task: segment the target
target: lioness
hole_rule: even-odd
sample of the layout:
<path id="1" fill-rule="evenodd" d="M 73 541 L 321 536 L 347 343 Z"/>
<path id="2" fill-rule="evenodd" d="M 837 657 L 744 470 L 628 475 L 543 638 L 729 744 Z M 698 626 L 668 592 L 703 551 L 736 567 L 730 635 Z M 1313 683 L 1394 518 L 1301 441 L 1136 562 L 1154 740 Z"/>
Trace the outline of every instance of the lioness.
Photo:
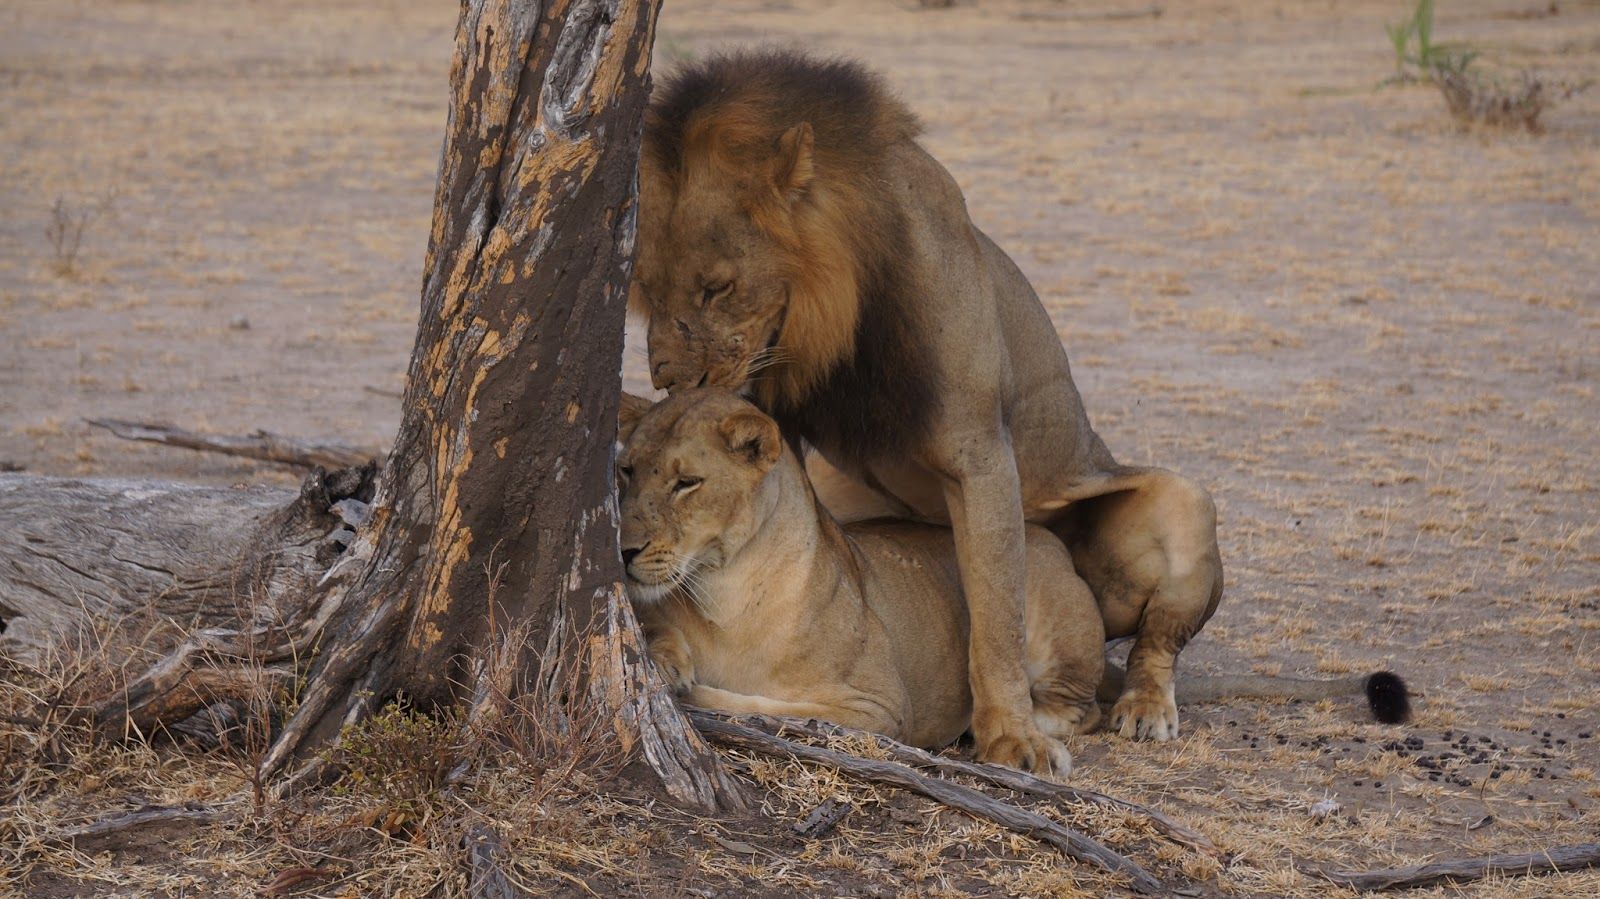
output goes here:
<path id="1" fill-rule="evenodd" d="M 972 703 L 965 673 L 967 614 L 948 528 L 881 519 L 841 526 L 819 501 L 803 468 L 772 419 L 729 391 L 704 389 L 680 392 L 652 409 L 648 401 L 625 395 L 619 423 L 619 504 L 626 587 L 649 638 L 649 652 L 687 703 L 720 710 L 820 718 L 935 749 L 950 743 L 969 727 Z M 1070 755 L 1059 739 L 1092 729 L 1101 717 L 1095 699 L 1115 700 L 1125 672 L 1104 662 L 1101 615 L 1061 544 L 1045 530 L 1030 525 L 1026 535 L 1029 594 L 1025 625 L 1025 665 L 1034 721 L 1047 736 L 1052 766 L 1063 777 L 1070 769 Z M 1190 677 L 1178 686 L 1177 699 L 1186 703 L 1245 697 L 1309 700 L 1366 693 L 1372 713 L 1383 722 L 1404 721 L 1410 710 L 1407 689 L 1399 677 L 1381 671 L 1368 677 L 1325 680 L 1239 675 Z"/>
<path id="2" fill-rule="evenodd" d="M 719 56 L 686 67 L 665 82 L 647 114 L 640 174 L 639 245 L 631 303 L 648 317 L 649 366 L 655 387 L 672 391 L 704 384 L 743 386 L 791 440 L 808 442 L 849 478 L 850 497 L 827 491 L 826 503 L 951 525 L 970 617 L 970 682 L 979 757 L 1023 768 L 1042 765 L 1052 746 L 1034 722 L 1024 662 L 1027 521 L 1046 526 L 1063 541 L 1099 604 L 1109 636 L 1136 635 L 1124 690 L 1112 709 L 1111 724 L 1125 736 L 1166 740 L 1179 732 L 1172 673 L 1178 653 L 1216 609 L 1223 585 L 1212 499 L 1202 487 L 1168 471 L 1119 465 L 1090 425 L 1053 323 L 1017 266 L 969 219 L 960 189 L 944 168 L 918 145 L 916 118 L 875 77 L 856 64 L 766 51 Z"/>
<path id="3" fill-rule="evenodd" d="M 970 727 L 972 703 L 966 661 L 968 619 L 948 528 L 885 519 L 840 527 L 817 501 L 803 467 L 771 418 L 730 391 L 699 390 L 678 393 L 649 410 L 625 403 L 618 472 L 626 583 L 649 638 L 649 651 L 690 704 L 723 710 L 821 718 L 934 749 L 949 744 Z M 1104 631 L 1093 599 L 1058 539 L 1033 526 L 1024 534 L 1028 586 L 1024 657 L 1032 720 L 1046 736 L 1049 762 L 1063 776 L 1070 770 L 1071 756 L 1059 739 L 1092 728 L 1101 716 L 1095 700 L 1104 664 Z"/>

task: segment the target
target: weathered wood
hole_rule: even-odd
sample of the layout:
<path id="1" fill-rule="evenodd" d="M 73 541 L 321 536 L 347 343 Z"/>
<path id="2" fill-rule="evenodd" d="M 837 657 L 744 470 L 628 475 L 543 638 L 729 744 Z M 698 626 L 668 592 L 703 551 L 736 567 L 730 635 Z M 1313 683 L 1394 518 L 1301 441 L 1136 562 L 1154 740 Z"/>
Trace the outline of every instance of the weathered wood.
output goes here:
<path id="1" fill-rule="evenodd" d="M 107 430 L 119 438 L 242 457 L 307 468 L 322 467 L 332 469 L 362 466 L 380 457 L 382 452 L 339 444 L 304 440 L 259 430 L 247 435 L 202 434 L 166 424 L 134 422 L 116 419 L 85 419 L 89 425 Z"/>
<path id="2" fill-rule="evenodd" d="M 1445 883 L 1465 883 L 1492 877 L 1530 876 L 1600 867 L 1600 844 L 1590 843 L 1556 847 L 1527 853 L 1494 855 L 1485 857 L 1444 859 L 1417 866 L 1369 871 L 1344 871 L 1306 870 L 1310 874 L 1321 877 L 1339 885 L 1362 891 L 1417 888 Z"/>
<path id="3" fill-rule="evenodd" d="M 642 631 L 619 584 L 608 598 L 601 637 L 590 641 L 590 669 L 596 674 L 590 685 L 602 707 L 616 710 L 619 732 L 628 748 L 637 747 L 672 796 L 697 807 L 739 811 L 749 807 L 744 791 L 680 710 L 673 695 L 648 656 Z"/>
<path id="4" fill-rule="evenodd" d="M 777 736 L 793 733 L 816 739 L 843 737 L 869 743 L 893 760 L 909 766 L 968 776 L 1010 790 L 1043 798 L 1113 808 L 1140 818 L 1172 841 L 1203 854 L 1225 861 L 1230 857 L 1201 833 L 1154 809 L 1102 793 L 1042 779 L 1021 771 L 1003 766 L 944 757 L 899 742 L 878 734 L 821 721 L 758 715 L 727 716 L 708 712 Z"/>
<path id="5" fill-rule="evenodd" d="M 53 645 L 120 626 L 149 632 L 151 642 L 171 644 L 190 631 L 239 624 L 255 607 L 303 594 L 338 550 L 339 520 L 328 511 L 333 501 L 320 474 L 312 477 L 299 500 L 293 491 L 271 488 L 234 489 L 134 480 L 91 480 L 0 474 L 0 597 L 0 653 L 32 665 Z"/>
<path id="6" fill-rule="evenodd" d="M 471 828 L 462 841 L 467 857 L 468 878 L 467 893 L 469 899 L 521 899 L 529 894 L 514 885 L 504 871 L 504 851 L 498 835 L 491 827 L 478 825 Z"/>
<path id="7" fill-rule="evenodd" d="M 1140 894 L 1155 895 L 1168 892 L 1162 883 L 1140 865 L 1083 835 L 1034 812 L 995 799 L 976 790 L 942 779 L 924 776 L 899 763 L 866 758 L 789 740 L 745 725 L 728 716 L 691 708 L 687 713 L 698 729 L 714 742 L 779 757 L 826 764 L 859 779 L 896 786 L 1050 844 L 1069 857 L 1097 867 L 1109 873 L 1128 878 L 1131 888 Z"/>
<path id="8" fill-rule="evenodd" d="M 171 842 L 175 836 L 192 828 L 216 820 L 217 811 L 201 805 L 149 806 L 61 831 L 48 837 L 51 842 L 69 844 L 81 851 L 101 851 L 122 849 L 134 845 L 159 844 Z"/>

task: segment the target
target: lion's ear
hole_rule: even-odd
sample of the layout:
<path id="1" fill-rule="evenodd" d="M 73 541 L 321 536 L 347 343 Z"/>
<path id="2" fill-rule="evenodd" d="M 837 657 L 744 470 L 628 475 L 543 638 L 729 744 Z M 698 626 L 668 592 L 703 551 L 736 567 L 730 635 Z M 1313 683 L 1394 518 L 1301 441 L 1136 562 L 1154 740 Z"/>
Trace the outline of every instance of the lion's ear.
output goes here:
<path id="1" fill-rule="evenodd" d="M 809 187 L 814 177 L 813 159 L 814 137 L 812 126 L 806 121 L 787 130 L 778 140 L 774 179 L 777 190 L 792 202 L 799 199 Z"/>
<path id="2" fill-rule="evenodd" d="M 777 425 L 770 417 L 751 409 L 735 412 L 720 423 L 719 432 L 726 441 L 728 449 L 733 455 L 765 470 L 771 467 L 778 459 L 782 450 L 782 439 Z"/>
<path id="3" fill-rule="evenodd" d="M 621 395 L 618 416 L 618 441 L 624 443 L 630 438 L 640 420 L 655 404 L 649 400 L 624 391 Z"/>

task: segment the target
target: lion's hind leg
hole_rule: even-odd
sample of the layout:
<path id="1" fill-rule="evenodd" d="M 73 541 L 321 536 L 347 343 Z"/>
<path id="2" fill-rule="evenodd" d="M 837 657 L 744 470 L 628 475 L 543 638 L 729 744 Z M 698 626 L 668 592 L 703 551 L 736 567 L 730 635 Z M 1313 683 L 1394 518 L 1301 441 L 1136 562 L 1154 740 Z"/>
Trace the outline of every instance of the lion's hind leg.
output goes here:
<path id="1" fill-rule="evenodd" d="M 1071 551 L 1077 569 L 1094 591 L 1110 637 L 1137 636 L 1128 659 L 1126 684 L 1111 713 L 1110 727 L 1126 738 L 1168 740 L 1179 734 L 1173 679 L 1177 655 L 1214 612 L 1222 591 L 1222 569 L 1216 541 L 1216 510 L 1209 495 L 1193 482 L 1167 471 L 1148 469 L 1132 473 L 1132 482 L 1119 492 L 1074 502 L 1052 526 Z"/>

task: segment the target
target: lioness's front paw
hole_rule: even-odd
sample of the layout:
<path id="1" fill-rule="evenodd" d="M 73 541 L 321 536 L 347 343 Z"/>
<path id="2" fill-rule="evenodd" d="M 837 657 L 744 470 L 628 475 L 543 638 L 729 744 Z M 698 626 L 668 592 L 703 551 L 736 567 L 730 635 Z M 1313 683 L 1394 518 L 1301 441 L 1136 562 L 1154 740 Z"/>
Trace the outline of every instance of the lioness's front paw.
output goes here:
<path id="1" fill-rule="evenodd" d="M 1112 708 L 1110 728 L 1124 738 L 1142 740 L 1167 741 L 1178 736 L 1179 724 L 1177 707 L 1170 693 L 1160 692 L 1130 692 L 1122 695 Z"/>
<path id="2" fill-rule="evenodd" d="M 978 741 L 977 757 L 980 761 L 997 764 L 1043 775 L 1053 773 L 1058 777 L 1066 777 L 1072 769 L 1072 757 L 1063 743 L 1045 735 L 1031 721 L 1015 723 L 992 734 L 975 734 Z"/>
<path id="3" fill-rule="evenodd" d="M 650 643 L 649 652 L 665 681 L 681 697 L 690 690 L 694 681 L 694 670 L 692 662 L 688 656 L 674 641 L 662 640 Z"/>
<path id="4" fill-rule="evenodd" d="M 687 674 L 674 664 L 668 663 L 657 663 L 664 679 L 677 695 L 684 696 L 692 687 L 693 683 L 692 674 Z"/>

